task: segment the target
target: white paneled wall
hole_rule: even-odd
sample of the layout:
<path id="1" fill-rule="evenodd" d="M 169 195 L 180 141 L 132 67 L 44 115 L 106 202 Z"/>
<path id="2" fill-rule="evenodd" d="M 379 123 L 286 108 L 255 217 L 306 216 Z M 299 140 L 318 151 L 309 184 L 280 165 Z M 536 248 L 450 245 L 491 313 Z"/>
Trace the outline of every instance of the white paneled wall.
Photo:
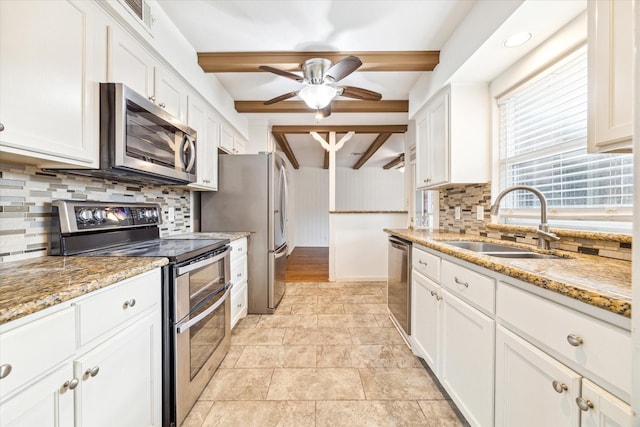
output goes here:
<path id="1" fill-rule="evenodd" d="M 385 170 L 380 167 L 364 168 L 357 170 L 350 168 L 338 167 L 336 171 L 336 210 L 374 210 L 387 211 L 392 210 L 396 211 L 405 210 L 404 199 L 404 174 L 396 170 Z"/>
<path id="2" fill-rule="evenodd" d="M 294 245 L 305 247 L 329 247 L 329 180 L 328 170 L 318 168 L 302 167 L 298 170 L 290 169 L 290 174 L 295 183 L 292 187 L 294 213 L 293 217 L 294 224 L 289 225 L 294 227 L 293 233 Z"/>

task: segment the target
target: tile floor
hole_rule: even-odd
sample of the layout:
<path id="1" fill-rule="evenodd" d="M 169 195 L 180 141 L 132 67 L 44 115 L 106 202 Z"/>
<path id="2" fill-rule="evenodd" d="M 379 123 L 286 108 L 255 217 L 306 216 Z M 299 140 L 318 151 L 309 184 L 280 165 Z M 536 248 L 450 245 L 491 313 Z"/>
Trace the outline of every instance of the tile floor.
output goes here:
<path id="1" fill-rule="evenodd" d="M 389 319 L 386 310 L 386 282 L 314 283 L 287 283 L 286 293 L 274 315 L 250 315 L 239 322 L 233 332 L 230 351 L 185 421 L 182 427 L 243 426 L 317 426 L 464 426 L 452 404 L 441 391 L 429 373 L 407 347 Z"/>

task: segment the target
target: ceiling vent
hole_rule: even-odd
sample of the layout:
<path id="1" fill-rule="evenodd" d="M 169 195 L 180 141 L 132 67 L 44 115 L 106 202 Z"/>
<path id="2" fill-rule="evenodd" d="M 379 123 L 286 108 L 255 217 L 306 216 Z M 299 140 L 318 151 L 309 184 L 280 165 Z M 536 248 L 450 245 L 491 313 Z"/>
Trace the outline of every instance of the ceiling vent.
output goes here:
<path id="1" fill-rule="evenodd" d="M 148 3 L 144 0 L 120 0 L 121 3 L 125 5 L 127 9 L 132 15 L 136 17 L 146 30 L 150 32 L 155 21 L 151 12 L 151 8 Z"/>

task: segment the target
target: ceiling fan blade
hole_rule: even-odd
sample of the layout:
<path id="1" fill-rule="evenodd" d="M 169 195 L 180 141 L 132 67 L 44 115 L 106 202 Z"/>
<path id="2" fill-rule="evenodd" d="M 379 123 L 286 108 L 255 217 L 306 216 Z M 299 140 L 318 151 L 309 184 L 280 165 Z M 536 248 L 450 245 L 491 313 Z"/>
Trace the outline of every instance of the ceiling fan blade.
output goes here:
<path id="1" fill-rule="evenodd" d="M 352 73 L 359 68 L 362 64 L 361 60 L 357 57 L 353 56 L 348 56 L 335 64 L 329 68 L 325 74 L 325 81 L 330 83 L 339 81 L 347 76 Z"/>
<path id="2" fill-rule="evenodd" d="M 266 101 L 264 101 L 264 105 L 270 105 L 296 96 L 299 92 L 291 92 L 284 94 Z"/>
<path id="3" fill-rule="evenodd" d="M 319 118 L 324 118 L 330 116 L 331 114 L 331 104 L 328 104 L 327 106 L 317 111 L 317 116 L 321 117 Z"/>
<path id="4" fill-rule="evenodd" d="M 341 96 L 358 99 L 372 101 L 378 101 L 383 97 L 380 93 L 365 89 L 357 87 L 349 86 L 344 86 L 339 94 Z"/>
<path id="5" fill-rule="evenodd" d="M 264 66 L 259 66 L 259 69 L 264 71 L 273 73 L 277 75 L 281 76 L 294 80 L 298 82 L 303 82 L 304 78 L 303 77 L 293 73 L 283 70 L 278 69 L 273 67 L 262 65 Z"/>

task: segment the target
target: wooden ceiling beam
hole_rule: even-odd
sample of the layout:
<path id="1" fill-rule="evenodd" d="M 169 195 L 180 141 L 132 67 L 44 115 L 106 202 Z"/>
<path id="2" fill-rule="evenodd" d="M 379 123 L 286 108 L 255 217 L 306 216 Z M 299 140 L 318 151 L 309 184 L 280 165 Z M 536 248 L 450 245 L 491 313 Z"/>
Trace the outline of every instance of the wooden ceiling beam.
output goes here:
<path id="1" fill-rule="evenodd" d="M 198 63 L 205 72 L 213 73 L 236 72 L 261 72 L 258 67 L 263 64 L 288 71 L 301 71 L 301 65 L 309 58 L 326 58 L 335 63 L 347 56 L 351 55 L 359 57 L 363 64 L 357 71 L 432 71 L 439 62 L 439 51 L 367 51 L 323 52 L 299 52 L 281 51 L 277 52 L 198 52 Z"/>
<path id="2" fill-rule="evenodd" d="M 333 100 L 331 104 L 332 113 L 373 113 L 408 112 L 408 100 L 392 100 L 370 101 L 361 100 L 355 101 Z M 264 101 L 252 100 L 248 101 L 235 101 L 235 108 L 238 113 L 314 113 L 303 101 L 284 101 L 269 105 L 264 105 Z"/>
<path id="3" fill-rule="evenodd" d="M 277 125 L 272 127 L 272 134 L 306 134 L 314 131 L 320 133 L 334 132 L 339 133 L 346 133 L 351 131 L 362 134 L 399 133 L 405 133 L 407 130 L 407 124 L 401 125 Z"/>
<path id="4" fill-rule="evenodd" d="M 390 133 L 380 133 L 373 142 L 356 162 L 353 167 L 353 169 L 358 169 L 366 163 L 380 147 L 382 147 L 392 134 Z"/>
<path id="5" fill-rule="evenodd" d="M 394 167 L 399 164 L 404 162 L 404 154 L 400 154 L 400 155 L 383 166 L 383 169 L 390 169 Z"/>
<path id="6" fill-rule="evenodd" d="M 299 164 L 289 144 L 285 135 L 280 133 L 273 133 L 274 138 L 281 149 L 287 157 L 292 165 L 295 169 L 299 169 Z"/>

